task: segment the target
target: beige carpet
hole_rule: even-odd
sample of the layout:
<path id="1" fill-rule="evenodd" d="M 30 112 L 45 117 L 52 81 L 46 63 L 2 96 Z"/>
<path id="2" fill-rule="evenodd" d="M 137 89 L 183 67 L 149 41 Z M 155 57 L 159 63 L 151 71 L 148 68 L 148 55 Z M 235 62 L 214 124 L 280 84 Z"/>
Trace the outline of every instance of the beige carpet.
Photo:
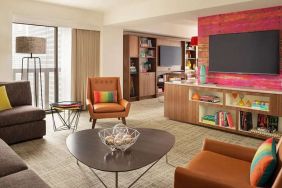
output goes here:
<path id="1" fill-rule="evenodd" d="M 51 117 L 49 114 L 47 117 L 47 134 L 43 139 L 35 140 L 11 146 L 25 161 L 28 165 L 33 170 L 52 187 L 78 187 L 82 188 L 91 187 L 103 187 L 102 185 L 87 167 L 83 165 L 77 166 L 76 161 L 68 151 L 65 142 L 66 138 L 71 132 L 67 130 L 53 133 Z M 136 127 L 146 127 L 166 130 L 176 136 L 176 143 L 174 147 L 168 154 L 170 162 L 175 165 L 184 165 L 191 160 L 194 155 L 200 151 L 203 139 L 207 137 L 232 143 L 253 147 L 257 147 L 262 141 L 246 137 L 214 130 L 184 123 L 168 120 L 163 115 L 163 104 L 156 99 L 151 99 L 132 103 L 131 111 L 127 120 L 129 126 Z M 134 187 L 173 187 L 174 169 L 173 167 L 166 165 L 164 157 L 146 174 L 136 183 Z M 146 169 L 145 168 L 127 173 L 120 173 L 119 177 L 120 179 L 119 184 L 121 188 L 126 187 Z M 81 116 L 78 129 L 89 129 L 92 125 L 88 120 L 89 117 L 87 112 L 83 112 Z M 98 172 L 98 173 L 109 187 L 114 187 L 114 173 Z M 111 127 L 119 122 L 117 119 L 106 119 L 104 120 L 98 120 L 97 127 Z"/>

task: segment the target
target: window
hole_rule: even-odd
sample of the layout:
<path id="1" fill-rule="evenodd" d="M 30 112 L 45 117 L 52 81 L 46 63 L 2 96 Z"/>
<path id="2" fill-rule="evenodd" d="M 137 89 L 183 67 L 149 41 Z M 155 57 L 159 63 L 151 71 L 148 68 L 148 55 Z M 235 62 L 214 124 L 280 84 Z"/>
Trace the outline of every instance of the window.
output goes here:
<path id="1" fill-rule="evenodd" d="M 21 67 L 22 57 L 27 57 L 31 54 L 19 54 L 15 52 L 15 43 L 16 37 L 21 36 L 26 36 L 41 37 L 46 38 L 46 54 L 35 54 L 33 55 L 41 58 L 42 76 L 43 107 L 48 110 L 50 103 L 55 102 L 59 100 L 70 100 L 71 63 L 71 28 L 60 28 L 45 26 L 32 25 L 24 24 L 20 24 L 14 23 L 12 29 L 12 65 L 14 77 L 14 80 L 21 80 Z M 34 67 L 32 62 L 30 63 L 28 79 L 31 84 L 31 88 L 33 96 L 33 99 L 35 99 L 34 94 Z M 37 87 L 39 96 L 39 106 L 41 106 L 40 93 L 39 87 Z M 24 63 L 24 72 L 26 72 L 26 63 Z M 35 101 L 32 102 L 35 104 Z M 39 79 L 39 73 L 38 76 Z"/>

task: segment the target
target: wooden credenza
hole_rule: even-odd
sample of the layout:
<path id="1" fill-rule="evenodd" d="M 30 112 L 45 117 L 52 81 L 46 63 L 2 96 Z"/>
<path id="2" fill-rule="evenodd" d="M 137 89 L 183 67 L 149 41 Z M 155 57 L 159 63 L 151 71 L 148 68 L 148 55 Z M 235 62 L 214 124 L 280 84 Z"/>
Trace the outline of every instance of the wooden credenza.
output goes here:
<path id="1" fill-rule="evenodd" d="M 238 134 L 250 136 L 263 139 L 271 137 L 278 139 L 282 136 L 282 91 L 278 91 L 260 90 L 248 88 L 242 88 L 222 87 L 214 85 L 199 85 L 165 82 L 164 99 L 164 116 L 170 119 L 202 126 L 221 130 Z M 232 128 L 228 127 L 225 127 L 203 123 L 202 116 L 215 113 L 219 111 L 225 111 L 231 113 L 234 126 Z M 278 131 L 273 133 L 259 132 L 255 130 L 257 121 L 256 117 L 258 114 L 262 114 L 279 117 Z M 237 94 L 245 97 L 245 102 L 248 100 L 253 101 L 257 100 L 266 101 L 270 104 L 268 110 L 256 109 L 252 107 L 234 105 L 233 97 L 233 93 L 237 93 Z M 240 125 L 240 111 L 252 113 L 254 129 L 249 131 L 241 130 Z M 219 103 L 212 103 L 194 100 L 192 99 L 192 95 L 196 92 L 202 95 L 215 95 L 221 98 Z M 240 98 L 236 99 L 240 101 Z"/>

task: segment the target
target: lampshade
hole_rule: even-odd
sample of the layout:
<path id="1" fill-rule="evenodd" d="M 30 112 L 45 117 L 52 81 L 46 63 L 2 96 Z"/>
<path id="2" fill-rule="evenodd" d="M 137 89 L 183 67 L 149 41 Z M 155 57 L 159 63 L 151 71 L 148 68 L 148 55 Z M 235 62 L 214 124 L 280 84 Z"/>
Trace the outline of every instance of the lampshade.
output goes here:
<path id="1" fill-rule="evenodd" d="M 190 45 L 193 46 L 197 46 L 198 44 L 198 37 L 197 36 L 193 36 L 191 39 L 191 41 Z"/>
<path id="2" fill-rule="evenodd" d="M 35 37 L 31 37 L 19 36 L 21 37 L 16 37 L 16 53 L 40 54 L 45 54 L 46 52 L 46 39 L 44 38 Z"/>

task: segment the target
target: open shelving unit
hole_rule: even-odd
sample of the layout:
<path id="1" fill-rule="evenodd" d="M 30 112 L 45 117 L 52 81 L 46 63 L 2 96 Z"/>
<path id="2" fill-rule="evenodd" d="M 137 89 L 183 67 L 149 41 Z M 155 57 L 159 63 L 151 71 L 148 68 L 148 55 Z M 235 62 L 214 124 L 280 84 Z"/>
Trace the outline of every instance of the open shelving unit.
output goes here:
<path id="1" fill-rule="evenodd" d="M 234 133 L 263 139 L 272 137 L 278 140 L 282 135 L 282 92 L 277 94 L 261 90 L 262 91 L 248 91 L 237 89 L 223 88 L 225 87 L 207 86 L 203 87 L 191 84 L 182 84 L 166 83 L 165 102 L 165 116 L 171 119 L 195 124 Z M 225 115 L 230 113 L 234 127 L 224 126 L 220 126 L 216 123 L 218 112 L 225 112 Z M 264 129 L 258 126 L 258 115 L 278 119 L 277 127 L 272 125 L 271 129 L 268 127 L 270 123 L 266 124 Z M 240 119 L 241 115 L 239 112 L 250 113 L 252 117 L 252 127 L 247 130 L 243 130 Z M 221 100 L 215 103 L 192 99 L 192 97 L 196 92 L 199 96 L 208 95 L 216 96 Z M 183 109 L 177 113 L 182 113 L 178 115 L 170 110 L 175 108 Z M 174 97 L 178 97 L 183 96 L 176 105 L 173 101 Z M 213 121 L 207 121 L 207 118 L 211 118 Z M 193 116 L 189 115 L 193 113 Z"/>

